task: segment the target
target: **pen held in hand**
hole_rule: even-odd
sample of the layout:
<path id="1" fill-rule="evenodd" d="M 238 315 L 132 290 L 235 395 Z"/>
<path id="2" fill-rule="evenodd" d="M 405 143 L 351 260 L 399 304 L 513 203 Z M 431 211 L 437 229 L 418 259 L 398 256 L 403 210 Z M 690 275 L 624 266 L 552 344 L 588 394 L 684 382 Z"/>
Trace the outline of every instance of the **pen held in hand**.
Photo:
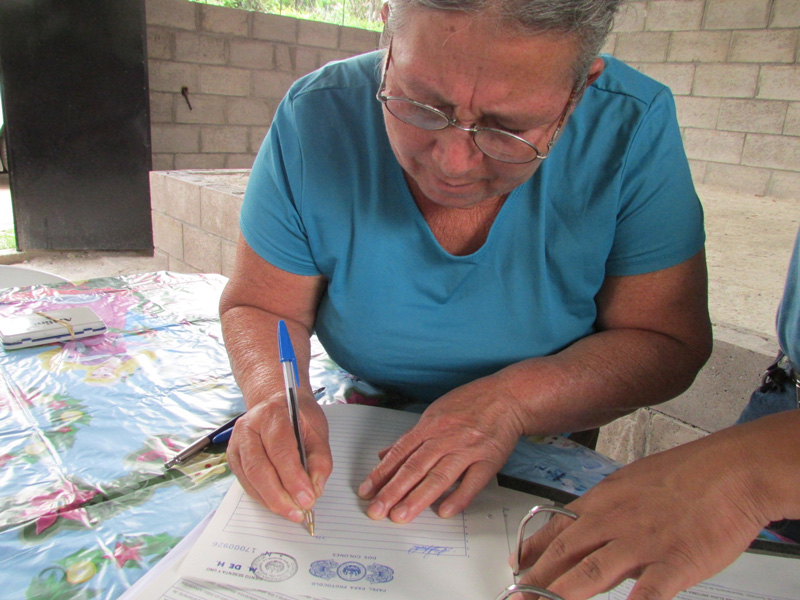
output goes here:
<path id="1" fill-rule="evenodd" d="M 299 376 L 296 358 L 286 324 L 282 319 L 278 324 L 278 336 L 280 361 L 282 366 L 285 385 L 288 409 L 298 447 L 302 465 L 305 471 L 308 472 L 307 458 L 302 435 L 300 420 L 298 397 Z M 314 535 L 315 522 L 313 510 L 304 510 L 306 525 L 310 535 Z"/>

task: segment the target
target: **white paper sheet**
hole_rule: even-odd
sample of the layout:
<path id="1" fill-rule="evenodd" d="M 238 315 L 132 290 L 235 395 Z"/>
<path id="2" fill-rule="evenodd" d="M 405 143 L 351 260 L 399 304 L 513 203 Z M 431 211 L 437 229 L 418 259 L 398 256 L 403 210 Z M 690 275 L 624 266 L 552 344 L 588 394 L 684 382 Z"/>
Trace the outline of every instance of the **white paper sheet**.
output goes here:
<path id="1" fill-rule="evenodd" d="M 356 496 L 356 489 L 378 461 L 378 451 L 390 444 L 418 420 L 418 415 L 359 405 L 326 405 L 335 468 L 315 509 L 316 537 L 309 536 L 302 524 L 294 524 L 270 513 L 246 495 L 239 484 L 235 483 L 182 566 L 181 574 L 186 577 L 298 596 L 303 595 L 352 600 L 378 595 L 387 600 L 418 598 L 451 598 L 483 600 L 493 597 L 511 581 L 503 510 L 488 493 L 480 495 L 464 513 L 451 519 L 441 519 L 429 508 L 410 524 L 398 525 L 387 520 L 373 521 L 365 515 L 366 503 Z"/>

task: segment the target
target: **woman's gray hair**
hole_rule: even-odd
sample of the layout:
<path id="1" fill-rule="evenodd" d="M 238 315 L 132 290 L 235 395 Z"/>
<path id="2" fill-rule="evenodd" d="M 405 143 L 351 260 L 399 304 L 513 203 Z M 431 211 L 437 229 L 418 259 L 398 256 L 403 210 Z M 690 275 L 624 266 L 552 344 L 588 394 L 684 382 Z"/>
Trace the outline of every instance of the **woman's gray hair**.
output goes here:
<path id="1" fill-rule="evenodd" d="M 403 27 L 408 15 L 408 9 L 419 7 L 434 10 L 452 10 L 475 15 L 484 14 L 490 18 L 495 18 L 504 25 L 515 27 L 518 33 L 532 35 L 546 33 L 574 35 L 579 45 L 578 60 L 574 67 L 576 87 L 582 86 L 591 65 L 600 52 L 614 24 L 614 17 L 622 0 L 388 0 L 389 13 L 384 34 L 384 46 L 396 31 Z"/>

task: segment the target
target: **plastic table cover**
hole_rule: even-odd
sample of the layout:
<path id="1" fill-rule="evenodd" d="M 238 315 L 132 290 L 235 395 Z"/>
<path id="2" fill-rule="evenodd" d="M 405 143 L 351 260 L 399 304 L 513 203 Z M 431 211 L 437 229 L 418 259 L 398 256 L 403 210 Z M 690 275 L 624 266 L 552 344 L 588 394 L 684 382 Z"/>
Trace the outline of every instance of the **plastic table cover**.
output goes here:
<path id="1" fill-rule="evenodd" d="M 51 600 L 113 599 L 119 596 L 217 506 L 232 479 L 222 447 L 213 447 L 175 469 L 165 470 L 162 464 L 179 450 L 242 411 L 244 406 L 225 352 L 218 315 L 218 300 L 226 279 L 220 275 L 162 272 L 95 279 L 83 282 L 0 290 L 0 316 L 89 305 L 107 324 L 107 332 L 100 336 L 0 353 L 0 597 Z M 613 461 L 561 437 L 521 441 L 502 472 L 579 495 L 619 466 Z M 398 405 L 398 401 L 337 367 L 313 337 L 310 374 L 313 387 L 323 388 L 318 401 Z"/>

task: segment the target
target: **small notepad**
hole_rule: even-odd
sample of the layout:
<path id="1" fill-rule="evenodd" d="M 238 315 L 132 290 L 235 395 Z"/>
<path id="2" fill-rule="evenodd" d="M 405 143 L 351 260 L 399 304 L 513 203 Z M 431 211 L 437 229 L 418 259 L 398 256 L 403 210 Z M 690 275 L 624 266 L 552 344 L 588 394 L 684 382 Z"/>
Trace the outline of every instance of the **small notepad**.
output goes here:
<path id="1" fill-rule="evenodd" d="M 65 341 L 103 334 L 106 330 L 106 326 L 102 319 L 89 307 L 78 307 L 58 310 L 44 310 L 22 315 L 8 317 L 0 319 L 0 339 L 4 349 L 14 349 Z"/>

